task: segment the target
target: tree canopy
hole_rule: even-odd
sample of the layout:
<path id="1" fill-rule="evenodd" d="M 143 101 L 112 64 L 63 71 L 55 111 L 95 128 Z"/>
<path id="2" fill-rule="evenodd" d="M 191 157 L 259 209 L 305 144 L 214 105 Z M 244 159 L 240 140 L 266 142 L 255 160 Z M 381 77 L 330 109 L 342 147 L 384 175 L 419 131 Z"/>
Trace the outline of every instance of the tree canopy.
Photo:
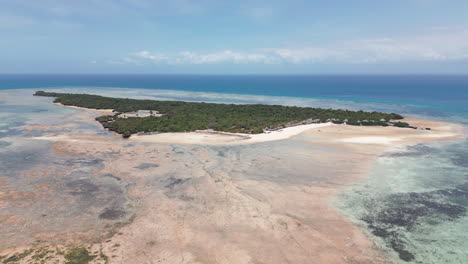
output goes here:
<path id="1" fill-rule="evenodd" d="M 94 109 L 113 109 L 116 114 L 96 118 L 104 127 L 117 132 L 127 137 L 134 133 L 143 132 L 179 132 L 211 129 L 217 131 L 258 134 L 264 132 L 265 129 L 276 129 L 302 123 L 320 123 L 324 122 L 345 123 L 351 125 L 382 126 L 393 125 L 392 120 L 402 119 L 402 115 L 391 113 L 357 111 L 276 105 L 254 104 L 225 104 L 194 102 L 146 100 L 123 98 L 115 98 L 86 94 L 77 94 L 37 91 L 34 95 L 38 96 L 57 97 L 53 102 L 71 106 L 75 106 Z M 137 117 L 120 118 L 118 114 L 126 112 L 138 111 L 139 110 L 150 110 L 157 111 L 163 116 Z M 398 123 L 399 128 L 402 124 Z"/>

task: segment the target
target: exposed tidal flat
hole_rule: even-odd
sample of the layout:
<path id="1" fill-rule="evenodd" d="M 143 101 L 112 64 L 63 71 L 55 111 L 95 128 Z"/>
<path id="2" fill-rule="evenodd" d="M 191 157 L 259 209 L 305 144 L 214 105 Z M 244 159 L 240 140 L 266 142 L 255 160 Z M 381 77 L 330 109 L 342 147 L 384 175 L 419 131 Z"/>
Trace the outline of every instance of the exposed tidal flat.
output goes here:
<path id="1" fill-rule="evenodd" d="M 432 127 L 431 131 L 377 127 L 355 127 L 339 125 L 320 126 L 279 137 L 244 144 L 245 139 L 230 135 L 218 135 L 207 143 L 196 138 L 184 141 L 180 133 L 161 140 L 153 136 L 123 139 L 104 130 L 94 119 L 100 112 L 92 110 L 72 109 L 51 104 L 51 98 L 32 97 L 33 90 L 2 91 L 0 96 L 2 121 L 0 142 L 1 186 L 0 246 L 2 259 L 20 263 L 29 261 L 64 262 L 78 252 L 94 263 L 390 263 L 404 261 L 424 263 L 463 263 L 467 256 L 462 241 L 466 240 L 466 213 L 467 154 L 461 125 L 437 121 L 411 120 Z M 261 96 L 238 96 L 210 93 L 125 89 L 87 89 L 54 89 L 60 91 L 102 94 L 135 98 L 240 103 L 263 103 L 373 110 L 398 109 L 407 113 L 411 106 L 390 104 L 378 105 L 343 101 Z M 393 221 L 385 217 L 390 214 L 406 221 Z M 202 134 L 203 140 L 214 135 Z"/>

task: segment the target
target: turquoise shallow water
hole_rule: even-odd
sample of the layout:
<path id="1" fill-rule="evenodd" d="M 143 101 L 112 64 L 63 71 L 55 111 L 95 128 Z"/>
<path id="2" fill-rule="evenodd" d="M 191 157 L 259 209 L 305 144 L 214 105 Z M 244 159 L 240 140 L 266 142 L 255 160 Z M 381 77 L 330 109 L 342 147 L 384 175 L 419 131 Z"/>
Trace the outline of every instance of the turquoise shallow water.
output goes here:
<path id="1" fill-rule="evenodd" d="M 100 93 L 126 97 L 233 103 L 262 103 L 370 110 L 396 112 L 408 115 L 468 124 L 468 77 L 458 76 L 445 76 L 351 77 L 342 76 L 300 77 L 217 77 L 184 76 L 148 77 L 113 77 L 85 76 L 80 78 L 75 76 L 0 76 L 0 89 L 4 90 L 21 88 L 52 87 L 59 90 L 66 85 L 69 92 Z M 378 245 L 397 262 L 408 263 L 468 263 L 468 248 L 466 244 L 468 237 L 468 140 L 458 142 L 430 144 L 412 146 L 407 152 L 387 154 L 379 158 L 369 174 L 368 180 L 353 185 L 338 199 L 337 204 L 340 210 L 368 232 Z M 27 104 L 15 107 L 20 115 L 8 112 L 11 106 L 0 107 L 0 113 L 4 119 L 0 122 L 0 141 L 7 145 L 9 137 L 16 135 L 22 124 L 28 122 L 28 116 L 34 116 L 28 109 Z M 20 90 L 27 96 L 34 90 Z M 108 87 L 130 87 L 133 89 L 117 89 Z M 40 112 L 49 109 L 35 109 Z"/>
<path id="2" fill-rule="evenodd" d="M 408 152 L 387 154 L 380 157 L 369 174 L 369 179 L 350 187 L 337 202 L 342 211 L 349 216 L 358 224 L 367 229 L 379 246 L 393 256 L 396 262 L 435 263 L 468 263 L 468 250 L 466 244 L 468 225 L 468 218 L 466 214 L 468 206 L 468 141 L 461 142 L 419 145 L 410 147 Z"/>

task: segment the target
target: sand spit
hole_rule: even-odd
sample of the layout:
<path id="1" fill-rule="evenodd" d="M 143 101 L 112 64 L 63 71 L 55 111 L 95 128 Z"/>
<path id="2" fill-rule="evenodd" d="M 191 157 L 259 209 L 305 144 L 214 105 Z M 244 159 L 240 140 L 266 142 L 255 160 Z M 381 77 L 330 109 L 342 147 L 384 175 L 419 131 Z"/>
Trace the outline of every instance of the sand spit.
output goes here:
<path id="1" fill-rule="evenodd" d="M 254 135 L 196 132 L 136 136 L 127 140 L 114 134 L 101 135 L 103 129 L 90 117 L 87 126 L 66 127 L 64 131 L 44 131 L 34 138 L 46 148 L 50 143 L 50 153 L 42 155 L 27 169 L 21 170 L 19 182 L 6 179 L 0 192 L 3 213 L 0 219 L 0 237 L 8 238 L 1 241 L 0 258 L 23 257 L 16 263 L 24 263 L 40 257 L 54 263 L 65 263 L 64 254 L 78 247 L 84 247 L 92 257 L 91 263 L 273 263 L 388 263 L 390 258 L 384 253 L 379 251 L 363 232 L 335 210 L 331 202 L 342 189 L 352 183 L 365 179 L 368 169 L 377 157 L 386 151 L 412 144 L 461 139 L 463 127 L 448 123 L 420 120 L 407 120 L 420 127 L 431 127 L 431 131 L 385 127 L 361 127 L 327 124 L 292 127 L 268 134 Z M 63 121 L 74 125 L 73 120 L 83 121 L 92 114 L 87 111 L 77 111 Z M 46 128 L 38 123 L 29 130 Z"/>
<path id="2" fill-rule="evenodd" d="M 233 133 L 217 132 L 203 131 L 179 133 L 140 134 L 132 136 L 129 141 L 136 142 L 148 142 L 157 143 L 180 144 L 220 145 L 230 145 L 249 144 L 286 139 L 311 129 L 317 129 L 332 125 L 331 123 L 324 123 L 320 124 L 313 124 L 301 125 L 284 128 L 280 130 L 259 134 L 249 134 Z"/>
<path id="3" fill-rule="evenodd" d="M 81 107 L 75 106 L 64 105 L 61 103 L 51 103 L 53 104 L 62 107 L 64 107 L 77 110 L 82 110 L 96 113 L 96 115 L 105 115 L 114 114 L 114 110 L 112 109 L 93 109 Z"/>
<path id="4" fill-rule="evenodd" d="M 137 134 L 128 139 L 121 139 L 119 134 L 114 136 L 126 142 L 139 143 L 172 144 L 203 145 L 218 146 L 241 145 L 260 143 L 288 139 L 292 137 L 307 133 L 314 138 L 345 143 L 394 146 L 399 145 L 408 145 L 436 141 L 448 141 L 459 140 L 463 138 L 463 126 L 456 124 L 425 120 L 411 119 L 404 119 L 408 122 L 415 122 L 421 125 L 431 127 L 431 130 L 389 127 L 374 127 L 339 125 L 328 123 L 300 125 L 266 133 L 258 134 L 249 134 L 233 133 L 210 131 L 204 131 L 173 133 Z M 93 136 L 76 133 L 52 133 L 52 134 L 33 138 L 38 139 L 56 141 L 68 140 L 72 141 L 95 140 Z M 31 126 L 25 129 L 32 129 Z"/>

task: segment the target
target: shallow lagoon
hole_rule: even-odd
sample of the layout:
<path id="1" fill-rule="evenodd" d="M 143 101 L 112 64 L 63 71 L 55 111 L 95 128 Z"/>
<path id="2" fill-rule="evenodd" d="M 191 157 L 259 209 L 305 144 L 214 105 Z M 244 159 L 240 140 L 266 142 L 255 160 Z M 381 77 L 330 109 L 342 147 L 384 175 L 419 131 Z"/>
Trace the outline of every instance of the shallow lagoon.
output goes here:
<path id="1" fill-rule="evenodd" d="M 412 260 L 418 263 L 467 263 L 468 255 L 464 242 L 467 238 L 468 222 L 466 211 L 468 201 L 466 185 L 468 181 L 468 142 L 442 143 L 410 147 L 408 152 L 388 154 L 381 156 L 369 174 L 368 180 L 351 186 L 336 203 L 343 213 L 367 230 L 381 248 L 393 256 L 395 261 Z M 28 166 L 38 163 L 56 162 L 80 164 L 92 171 L 100 164 L 59 159 L 50 152 L 50 143 L 42 141 L 32 141 L 28 138 L 55 131 L 47 129 L 43 131 L 23 131 L 24 126 L 33 124 L 48 125 L 60 125 L 73 110 L 59 107 L 49 104 L 50 99 L 30 96 L 34 90 L 18 90 L 10 92 L 2 90 L 0 100 L 0 111 L 2 118 L 0 125 L 0 151 L 2 171 L 2 177 L 15 177 Z M 211 93 L 125 89 L 73 88 L 75 89 L 53 89 L 57 91 L 96 93 L 117 96 L 141 98 L 156 98 L 162 100 L 182 100 L 231 103 L 264 103 L 387 111 L 410 114 L 452 121 L 466 122 L 465 113 L 451 113 L 418 105 L 401 105 L 393 103 L 380 103 L 326 99 L 315 99 L 245 95 L 228 95 Z M 61 132 L 70 130 L 77 131 L 91 131 L 98 135 L 107 135 L 99 126 L 79 121 L 77 126 L 70 128 L 63 127 Z M 64 183 L 63 188 L 93 192 L 93 186 L 99 186 L 99 182 L 70 182 Z M 237 147 L 213 147 L 211 151 L 217 151 L 221 157 L 227 153 L 238 153 Z M 262 151 L 267 153 L 271 150 L 265 145 L 259 145 L 255 148 L 267 148 L 263 150 L 247 151 L 242 155 L 255 155 Z M 120 183 L 111 183 L 116 185 L 108 193 L 116 192 L 121 193 Z M 278 182 L 297 181 L 301 179 L 284 179 L 278 178 Z M 404 219 L 403 223 L 395 220 L 387 215 L 397 215 L 397 219 Z M 102 215 L 111 216 L 120 212 L 115 210 Z M 110 200 L 109 205 L 127 202 Z M 104 181 L 115 181 L 110 177 Z M 253 171 L 246 174 L 256 175 Z"/>
<path id="2" fill-rule="evenodd" d="M 468 173 L 466 155 L 468 147 L 468 141 L 452 143 L 421 145 L 409 148 L 409 152 L 397 153 L 380 157 L 369 173 L 369 179 L 350 188 L 341 198 L 338 204 L 340 208 L 362 226 L 367 228 L 383 248 L 394 248 L 395 258 L 402 262 L 414 259 L 415 263 L 466 263 L 468 259 L 468 252 L 465 241 L 467 237 L 465 230 L 468 230 L 468 218 L 466 213 L 468 208 Z"/>

